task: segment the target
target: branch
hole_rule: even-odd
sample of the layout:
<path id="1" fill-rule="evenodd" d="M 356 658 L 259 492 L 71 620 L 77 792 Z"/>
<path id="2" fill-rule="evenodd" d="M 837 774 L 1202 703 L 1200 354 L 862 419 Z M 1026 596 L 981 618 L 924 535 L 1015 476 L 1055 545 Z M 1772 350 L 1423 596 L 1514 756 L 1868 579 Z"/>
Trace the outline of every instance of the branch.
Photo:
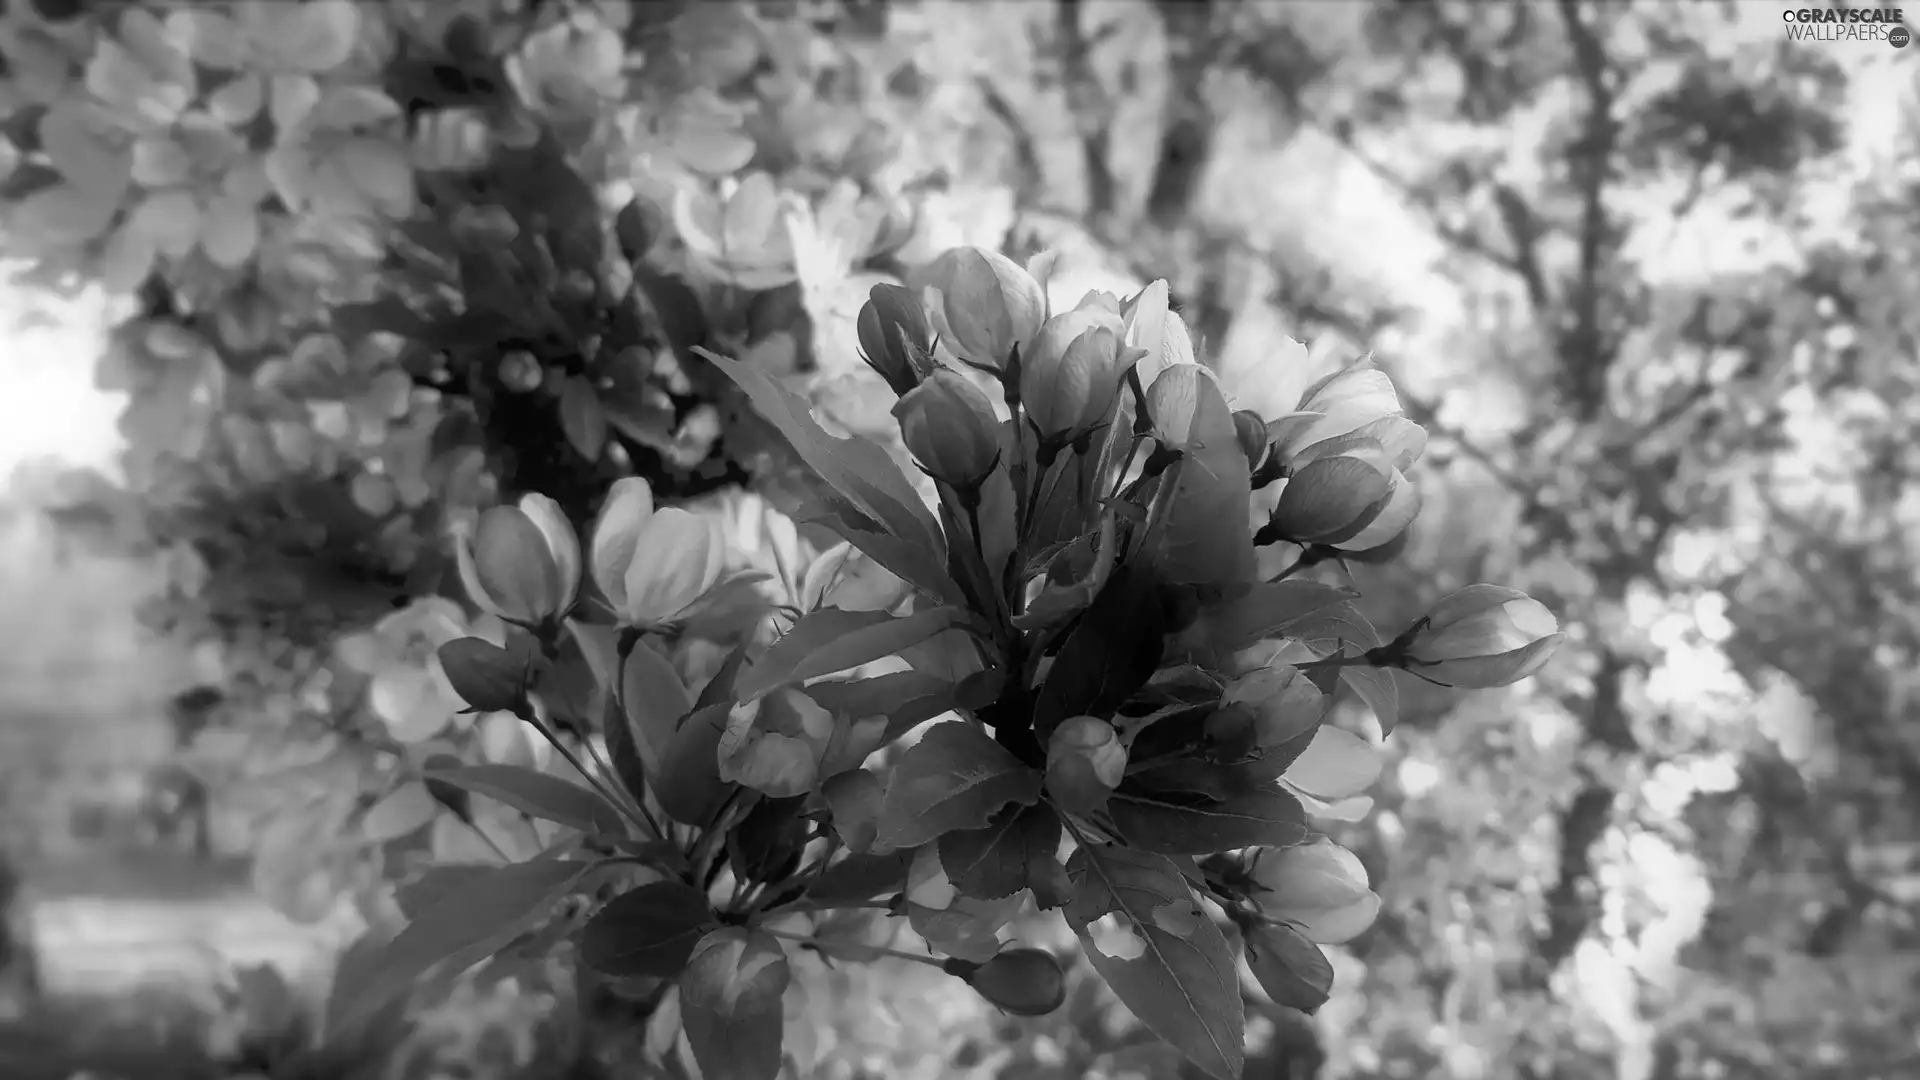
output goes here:
<path id="1" fill-rule="evenodd" d="M 1569 150 L 1569 163 L 1580 202 L 1577 269 L 1570 298 L 1574 323 L 1562 341 L 1562 367 L 1577 415 L 1588 422 L 1598 418 L 1604 406 L 1606 378 L 1616 352 L 1601 325 L 1604 262 L 1613 244 L 1615 230 L 1605 207 L 1606 184 L 1610 178 L 1618 131 L 1607 58 L 1596 35 L 1580 14 L 1579 0 L 1559 0 L 1558 8 L 1572 48 L 1577 75 L 1587 91 L 1588 107 L 1584 132 Z"/>
<path id="2" fill-rule="evenodd" d="M 1082 0 L 1060 0 L 1056 9 L 1056 20 L 1068 106 L 1080 134 L 1082 158 L 1087 172 L 1088 215 L 1097 221 L 1103 219 L 1115 209 L 1118 185 L 1110 163 L 1111 129 L 1113 108 L 1110 96 L 1092 68 L 1089 42 L 1082 28 Z"/>

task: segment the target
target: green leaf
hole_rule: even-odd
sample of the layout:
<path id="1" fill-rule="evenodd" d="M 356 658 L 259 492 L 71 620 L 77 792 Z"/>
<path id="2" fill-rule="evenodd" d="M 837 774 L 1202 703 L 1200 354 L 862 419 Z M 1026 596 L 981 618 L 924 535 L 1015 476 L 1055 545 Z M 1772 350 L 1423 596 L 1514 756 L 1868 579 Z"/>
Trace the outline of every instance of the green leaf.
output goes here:
<path id="1" fill-rule="evenodd" d="M 1173 798 L 1157 793 L 1132 790 L 1130 784 L 1112 794 L 1106 807 L 1118 832 L 1133 848 L 1164 855 L 1198 855 L 1255 846 L 1291 846 L 1304 842 L 1307 832 L 1303 807 L 1292 794 L 1273 786 L 1229 794 L 1221 802 Z"/>
<path id="2" fill-rule="evenodd" d="M 898 466 L 881 446 L 869 440 L 835 438 L 822 429 L 814 419 L 809 405 L 757 367 L 719 356 L 705 349 L 695 349 L 732 380 L 756 407 L 785 437 L 797 455 L 837 493 L 896 538 L 935 554 L 935 562 L 944 566 L 946 551 L 945 539 L 934 518 Z"/>
<path id="3" fill-rule="evenodd" d="M 1045 882 L 1050 868 L 1057 873 L 1062 829 L 1054 810 L 1042 803 L 1029 806 L 1008 806 L 999 811 L 985 829 L 951 831 L 938 838 L 940 861 L 948 879 L 962 895 L 982 899 L 1000 899 L 1029 887 L 1037 879 Z"/>
<path id="4" fill-rule="evenodd" d="M 1244 1010 L 1236 960 L 1221 929 L 1202 911 L 1178 865 L 1166 857 L 1110 845 L 1088 845 L 1077 849 L 1067 867 L 1076 892 L 1064 912 L 1091 963 L 1120 999 L 1150 1029 L 1206 1073 L 1221 1080 L 1238 1080 L 1244 1063 Z M 1143 945 L 1139 955 L 1124 959 L 1099 951 L 1091 926 L 1110 913 L 1124 918 Z"/>
<path id="5" fill-rule="evenodd" d="M 1214 648 L 1227 653 L 1248 646 L 1263 639 L 1279 636 L 1290 636 L 1288 629 L 1317 613 L 1356 596 L 1354 590 L 1306 580 L 1287 580 L 1275 582 L 1258 582 L 1244 593 L 1206 609 L 1201 621 Z"/>
<path id="6" fill-rule="evenodd" d="M 1390 669 L 1356 666 L 1340 668 L 1341 677 L 1374 714 L 1379 724 L 1382 736 L 1390 734 L 1398 722 L 1399 695 L 1396 681 Z"/>
<path id="7" fill-rule="evenodd" d="M 730 927 L 711 932 L 699 942 L 679 983 L 682 1024 L 704 1080 L 774 1080 L 781 1068 L 784 1019 L 782 999 L 790 981 L 790 967 L 778 940 L 761 931 Z"/>
<path id="8" fill-rule="evenodd" d="M 1383 643 L 1377 631 L 1370 622 L 1351 601 L 1343 601 L 1317 610 L 1311 614 L 1290 622 L 1279 629 L 1278 635 L 1297 640 L 1311 642 L 1331 641 L 1352 645 L 1362 651 L 1379 647 Z"/>
<path id="9" fill-rule="evenodd" d="M 565 825 L 589 834 L 627 836 L 626 821 L 618 809 L 597 793 L 566 780 L 524 766 L 508 765 L 474 765 L 453 769 L 434 769 L 426 774 L 428 778 L 477 794 L 493 798 L 531 816 Z"/>
<path id="10" fill-rule="evenodd" d="M 1163 658 L 1165 621 L 1158 591 L 1149 575 L 1129 566 L 1115 571 L 1064 642 L 1038 694 L 1034 710 L 1034 729 L 1042 744 L 1061 720 L 1078 715 L 1108 716 L 1150 680 Z"/>
<path id="11" fill-rule="evenodd" d="M 672 978 L 684 971 L 698 941 L 717 924 L 705 895 L 684 882 L 668 880 L 646 884 L 613 898 L 594 915 L 580 931 L 580 959 L 596 972 L 613 977 L 659 976 Z"/>
<path id="12" fill-rule="evenodd" d="M 580 456 L 588 462 L 597 461 L 606 443 L 608 432 L 608 416 L 591 384 L 585 378 L 574 376 L 566 379 L 562 384 L 558 407 L 562 430 L 568 441 Z"/>
<path id="13" fill-rule="evenodd" d="M 1262 923 L 1245 928 L 1245 950 L 1250 969 L 1265 992 L 1277 1004 L 1310 1013 L 1327 1003 L 1334 978 L 1334 971 L 1324 952 L 1291 925 Z"/>
<path id="14" fill-rule="evenodd" d="M 856 507 L 839 497 L 827 495 L 801 508 L 795 519 L 797 524 L 814 524 L 826 527 L 884 568 L 942 602 L 964 604 L 967 598 L 951 577 L 936 552 L 894 535 Z"/>
<path id="15" fill-rule="evenodd" d="M 829 866 L 807 886 L 806 897 L 822 904 L 855 903 L 899 892 L 904 888 L 913 852 L 909 850 L 880 854 L 853 854 Z"/>
<path id="16" fill-rule="evenodd" d="M 1232 586 L 1253 580 L 1255 563 L 1249 501 L 1249 464 L 1236 439 L 1231 408 L 1211 371 L 1198 365 L 1178 365 L 1165 369 L 1149 388 L 1149 406 L 1163 439 L 1183 450 L 1183 457 L 1170 468 L 1163 482 L 1173 486 L 1144 543 L 1156 575 L 1167 583 Z"/>
<path id="17" fill-rule="evenodd" d="M 482 875 L 475 875 L 421 911 L 383 950 L 378 962 L 356 973 L 357 983 L 348 994 L 336 987 L 335 998 L 352 1003 L 333 1024 L 337 1028 L 349 1027 L 389 1006 L 408 992 L 433 968 L 460 972 L 492 955 L 547 916 L 558 900 L 572 890 L 587 868 L 584 864 L 539 857 L 529 862 L 490 868 Z"/>
<path id="18" fill-rule="evenodd" d="M 635 643 L 620 669 L 620 703 L 636 748 L 650 775 L 657 771 L 667 746 L 693 706 L 692 697 L 669 659 L 643 640 Z"/>
<path id="19" fill-rule="evenodd" d="M 878 836 L 879 844 L 896 849 L 918 847 L 950 831 L 985 828 L 998 810 L 1010 803 L 1029 805 L 1038 799 L 1042 775 L 1019 760 L 976 725 L 958 720 L 935 725 L 901 757 L 889 780 Z"/>
<path id="20" fill-rule="evenodd" d="M 410 919 L 418 918 L 422 912 L 478 882 L 490 877 L 498 868 L 489 865 L 456 863 L 429 866 L 415 879 L 397 887 L 395 891 L 395 900 L 403 915 Z"/>
<path id="21" fill-rule="evenodd" d="M 900 618 L 883 611 L 852 611 L 824 607 L 801 618 L 786 634 L 782 635 L 738 682 L 736 692 L 739 702 L 751 701 L 776 688 L 841 671 L 887 657 L 966 621 L 966 611 L 952 607 L 938 607 Z"/>
<path id="22" fill-rule="evenodd" d="M 756 884 L 783 881 L 797 868 L 802 851 L 809 839 L 810 823 L 803 815 L 804 797 L 763 798 L 755 802 L 744 816 L 727 834 L 726 845 L 730 867 L 736 879 Z"/>
<path id="23" fill-rule="evenodd" d="M 855 721 L 874 716 L 885 716 L 887 725 L 880 742 L 885 745 L 928 720 L 959 707 L 957 699 L 959 688 L 947 679 L 929 673 L 909 670 L 867 678 L 819 682 L 806 688 L 807 695 L 836 716 Z"/>
<path id="24" fill-rule="evenodd" d="M 659 771 L 653 778 L 653 794 L 664 812 L 676 821 L 692 826 L 705 826 L 735 785 L 719 778 L 718 751 L 731 708 L 726 701 L 695 709 L 668 740 L 661 758 Z"/>

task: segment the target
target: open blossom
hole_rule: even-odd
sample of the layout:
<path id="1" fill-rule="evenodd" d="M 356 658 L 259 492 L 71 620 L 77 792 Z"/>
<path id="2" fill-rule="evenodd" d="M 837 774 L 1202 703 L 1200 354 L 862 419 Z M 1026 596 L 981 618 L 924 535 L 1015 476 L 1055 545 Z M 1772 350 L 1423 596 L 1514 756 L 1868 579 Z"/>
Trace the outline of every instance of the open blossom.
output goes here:
<path id="1" fill-rule="evenodd" d="M 724 564 L 724 549 L 715 521 L 675 507 L 656 509 L 649 484 L 641 478 L 625 478 L 612 485 L 590 539 L 593 579 L 623 623 L 637 627 L 659 627 L 684 617 L 718 583 Z"/>
<path id="2" fill-rule="evenodd" d="M 1537 673 L 1564 638 L 1552 613 L 1543 605 L 1519 590 L 1488 584 L 1474 584 L 1454 592 L 1437 603 L 1427 616 L 1425 626 L 1409 645 L 1406 653 L 1410 670 L 1439 684 L 1470 688 L 1487 688 L 1508 685 Z"/>
<path id="3" fill-rule="evenodd" d="M 563 615 L 574 605 L 582 575 L 580 544 L 569 521 L 551 497 L 529 493 L 515 506 L 494 507 L 483 513 L 472 530 L 463 530 L 454 536 L 458 571 L 470 599 L 485 612 L 522 624 L 537 623 Z"/>

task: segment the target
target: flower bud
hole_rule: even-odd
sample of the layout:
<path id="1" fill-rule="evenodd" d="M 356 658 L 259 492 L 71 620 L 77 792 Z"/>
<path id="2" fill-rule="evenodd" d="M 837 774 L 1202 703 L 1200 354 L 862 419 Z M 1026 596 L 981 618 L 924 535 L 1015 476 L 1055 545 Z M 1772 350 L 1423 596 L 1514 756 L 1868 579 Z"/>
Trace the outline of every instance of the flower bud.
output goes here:
<path id="1" fill-rule="evenodd" d="M 1140 354 L 1123 346 L 1125 327 L 1118 312 L 1091 300 L 1080 307 L 1047 320 L 1021 357 L 1020 398 L 1031 424 L 1044 444 L 1066 445 L 1089 432 L 1107 419 L 1127 363 Z"/>
<path id="2" fill-rule="evenodd" d="M 1012 1015 L 1030 1017 L 1048 1015 L 1063 1005 L 1066 994 L 1064 973 L 1057 958 L 1047 951 L 1034 948 L 1013 948 L 1001 952 L 981 965 L 960 959 L 949 959 L 943 966 L 945 970 L 966 982 L 990 1003 Z"/>
<path id="3" fill-rule="evenodd" d="M 469 707 L 467 711 L 480 713 L 513 712 L 525 702 L 526 665 L 506 649 L 477 637 L 463 637 L 443 644 L 438 650 L 438 658 L 450 685 Z"/>
<path id="4" fill-rule="evenodd" d="M 896 402 L 892 412 L 899 422 L 904 443 L 924 472 L 965 494 L 976 492 L 998 464 L 1001 452 L 1000 423 L 986 394 L 957 372 L 940 369 Z"/>
<path id="5" fill-rule="evenodd" d="M 529 493 L 515 506 L 494 507 L 483 513 L 472 532 L 455 535 L 456 560 L 462 583 L 473 602 L 485 611 L 516 623 L 533 624 L 562 616 L 573 607 L 581 581 L 581 551 L 574 530 L 556 503 L 544 495 Z"/>
<path id="6" fill-rule="evenodd" d="M 1099 808 L 1124 777 L 1128 759 L 1127 751 L 1110 723 L 1092 716 L 1078 716 L 1066 720 L 1056 728 L 1049 740 L 1045 783 L 1048 793 L 1061 808 L 1069 812 L 1085 813 Z"/>
<path id="7" fill-rule="evenodd" d="M 1262 988 L 1276 1004 L 1310 1013 L 1324 1005 L 1329 998 L 1334 976 L 1333 968 L 1322 950 L 1293 927 L 1282 924 L 1260 924 L 1248 928 L 1244 937 L 1248 965 Z"/>
<path id="8" fill-rule="evenodd" d="M 1250 708 L 1254 715 L 1254 741 L 1262 750 L 1275 748 L 1315 729 L 1322 721 L 1331 705 L 1331 698 L 1325 694 L 1299 669 L 1287 664 L 1275 664 L 1239 677 L 1228 684 L 1220 700 L 1223 712 L 1238 707 Z"/>
<path id="9" fill-rule="evenodd" d="M 594 579 L 618 617 L 627 625 L 645 628 L 657 627 L 682 619 L 718 582 L 723 566 L 723 549 L 716 522 L 675 507 L 656 510 L 648 482 L 637 477 L 616 481 L 607 497 L 591 536 L 591 562 Z"/>
<path id="10" fill-rule="evenodd" d="M 1360 360 L 1318 381 L 1303 394 L 1297 412 L 1315 415 L 1316 419 L 1303 431 L 1296 445 L 1303 446 L 1349 433 L 1384 417 L 1401 415 L 1403 410 L 1390 378 L 1383 372 L 1371 367 L 1366 360 Z"/>
<path id="11" fill-rule="evenodd" d="M 1381 907 L 1380 897 L 1370 889 L 1366 868 L 1351 851 L 1323 838 L 1306 845 L 1262 852 L 1252 874 L 1258 889 L 1252 898 L 1268 918 L 1293 925 L 1310 941 L 1320 944 L 1342 944 L 1361 934 L 1372 924 Z"/>
<path id="12" fill-rule="evenodd" d="M 1403 654 L 1408 669 L 1438 684 L 1468 688 L 1488 688 L 1508 685 L 1537 673 L 1565 637 L 1550 610 L 1519 590 L 1488 584 L 1474 584 L 1453 592 L 1434 606 Z"/>
<path id="13" fill-rule="evenodd" d="M 1236 438 L 1247 457 L 1250 471 L 1258 471 L 1267 458 L 1270 444 L 1266 421 L 1253 411 L 1240 410 L 1233 413 Z"/>
<path id="14" fill-rule="evenodd" d="M 904 395 L 918 385 L 922 373 L 931 369 L 930 330 L 923 307 L 905 287 L 889 283 L 872 286 L 867 303 L 859 310 L 857 332 L 863 360 L 884 378 L 897 395 Z"/>
<path id="15" fill-rule="evenodd" d="M 934 261 L 927 273 L 927 311 L 931 327 L 961 361 L 980 369 L 998 373 L 1005 371 L 1017 350 L 1023 353 L 1043 323 L 1047 305 L 1044 289 L 1028 272 L 1000 253 L 978 247 L 961 247 L 945 252 Z"/>
<path id="16" fill-rule="evenodd" d="M 1331 543 L 1362 531 L 1382 509 L 1394 490 L 1396 473 L 1379 444 L 1363 439 L 1349 439 L 1327 445 L 1326 451 L 1297 467 L 1282 489 L 1264 533 L 1265 542 L 1281 540 L 1297 543 Z"/>

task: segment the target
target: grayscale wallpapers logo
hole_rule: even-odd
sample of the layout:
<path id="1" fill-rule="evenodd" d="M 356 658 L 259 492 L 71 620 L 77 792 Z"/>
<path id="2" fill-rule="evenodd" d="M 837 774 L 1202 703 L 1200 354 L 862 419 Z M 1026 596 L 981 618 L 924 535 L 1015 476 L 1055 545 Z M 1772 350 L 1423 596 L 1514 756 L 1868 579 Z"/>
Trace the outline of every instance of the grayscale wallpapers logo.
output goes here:
<path id="1" fill-rule="evenodd" d="M 1903 10 L 1896 7 L 1853 8 L 1849 6 L 1787 9 L 1782 12 L 1788 38 L 1798 41 L 1838 42 L 1842 41 L 1885 40 L 1896 49 L 1905 49 L 1911 40 L 1911 32 L 1905 23 Z"/>

